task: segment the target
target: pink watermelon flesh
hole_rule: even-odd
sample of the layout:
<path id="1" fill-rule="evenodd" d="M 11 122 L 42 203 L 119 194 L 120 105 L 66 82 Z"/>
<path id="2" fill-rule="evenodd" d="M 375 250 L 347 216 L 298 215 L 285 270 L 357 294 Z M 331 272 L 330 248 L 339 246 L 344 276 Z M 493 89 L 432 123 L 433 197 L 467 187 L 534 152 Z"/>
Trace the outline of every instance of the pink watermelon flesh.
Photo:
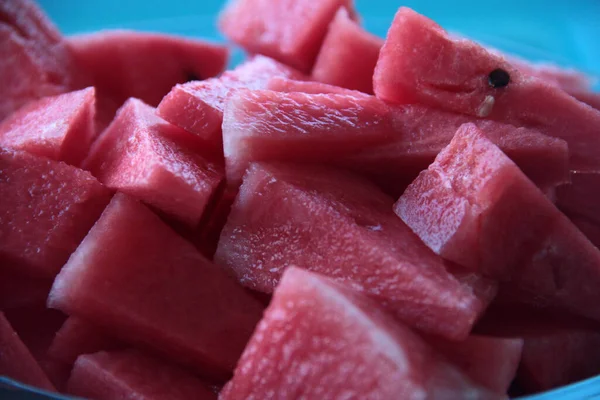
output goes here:
<path id="1" fill-rule="evenodd" d="M 155 107 L 175 84 L 210 78 L 220 73 L 226 64 L 228 52 L 225 47 L 200 40 L 190 39 L 161 34 L 115 30 L 70 37 L 67 44 L 74 55 L 77 66 L 86 73 L 85 85 L 95 86 L 98 92 L 98 120 L 100 128 L 104 128 L 111 120 L 118 108 L 130 97 L 135 97 Z"/>
<path id="2" fill-rule="evenodd" d="M 352 0 L 324 0 L 317 2 L 310 0 L 235 0 L 228 4 L 220 17 L 219 28 L 227 38 L 242 47 L 250 53 L 263 54 L 293 67 L 305 73 L 310 72 L 326 35 L 329 25 L 340 7 L 354 8 Z"/>
<path id="3" fill-rule="evenodd" d="M 64 364 L 72 366 L 80 355 L 95 353 L 99 351 L 106 351 L 115 350 L 124 347 L 122 343 L 106 334 L 99 328 L 81 318 L 70 316 L 64 323 L 57 332 L 48 349 L 48 357 Z"/>
<path id="4" fill-rule="evenodd" d="M 2 312 L 0 312 L 0 376 L 5 376 L 17 380 L 26 384 L 53 391 L 55 390 L 48 378 L 34 358 L 31 353 L 23 343 Z"/>
<path id="5" fill-rule="evenodd" d="M 395 17 L 380 55 L 374 77 L 375 93 L 381 99 L 396 103 L 419 103 L 446 110 L 462 113 L 476 117 L 482 117 L 515 125 L 536 128 L 546 134 L 564 139 L 569 143 L 571 165 L 573 169 L 597 169 L 600 165 L 600 112 L 576 100 L 559 88 L 522 73 L 503 58 L 470 41 L 454 39 L 437 24 L 407 8 L 401 8 Z M 510 82 L 506 87 L 493 88 L 489 82 L 489 74 L 497 69 L 501 69 L 509 73 Z"/>
<path id="6" fill-rule="evenodd" d="M 371 94 L 373 93 L 373 74 L 384 40 L 368 32 L 352 19 L 345 8 L 339 8 L 330 26 L 311 73 L 312 78 L 318 81 Z"/>
<path id="7" fill-rule="evenodd" d="M 270 79 L 266 88 L 266 89 L 279 92 L 285 92 L 289 93 L 294 92 L 299 92 L 311 94 L 334 94 L 360 96 L 365 94 L 364 93 L 354 90 L 319 82 L 289 79 L 280 77 L 275 77 Z"/>
<path id="8" fill-rule="evenodd" d="M 500 394 L 505 394 L 508 390 L 511 383 L 515 377 L 521 358 L 523 343 L 523 339 L 501 338 L 489 337 L 476 335 L 472 335 L 460 342 L 449 341 L 434 337 L 428 337 L 427 341 L 433 348 L 456 366 L 475 383 Z"/>
<path id="9" fill-rule="evenodd" d="M 95 114 L 95 88 L 81 90 L 52 97 L 47 97 L 28 104 L 11 115 L 0 124 L 0 146 L 20 150 L 59 161 L 63 161 L 74 166 L 79 166 L 89 151 L 90 146 L 96 134 L 94 122 Z"/>
<path id="10" fill-rule="evenodd" d="M 249 163 L 253 161 L 274 160 L 317 162 L 334 158 L 338 154 L 355 152 L 365 147 L 389 141 L 394 129 L 389 108 L 373 96 L 362 96 L 327 94 L 285 93 L 281 92 L 240 90 L 226 104 L 223 122 L 223 144 L 226 163 L 227 180 L 230 185 L 238 185 Z M 288 149 L 282 154 L 283 147 Z"/>
<path id="11" fill-rule="evenodd" d="M 157 117 L 154 108 L 136 99 L 129 99 L 120 110 L 115 119 L 96 142 L 84 164 L 100 181 L 110 188 L 130 195 L 191 226 L 198 224 L 213 193 L 223 179 L 224 172 L 221 167 L 209 161 L 188 145 L 191 134 Z"/>
<path id="12" fill-rule="evenodd" d="M 93 354 L 83 355 L 78 358 L 67 386 L 67 392 L 72 395 L 99 400 L 132 399 L 175 400 L 186 400 L 191 399 L 200 400 L 217 399 L 217 395 L 213 393 L 209 386 L 183 369 L 137 351 L 126 351 L 100 352 Z"/>
<path id="13" fill-rule="evenodd" d="M 593 92 L 587 91 L 574 91 L 568 93 L 578 100 L 600 111 L 600 93 Z"/>
<path id="14" fill-rule="evenodd" d="M 531 392 L 537 392 L 552 389 L 594 376 L 600 373 L 600 335 L 597 331 L 575 330 L 557 330 L 546 332 L 536 337 L 525 337 L 522 360 L 518 376 L 519 383 Z"/>
<path id="15" fill-rule="evenodd" d="M 63 163 L 37 157 L 23 152 L 0 148 L 0 228 L 0 269 L 11 269 L 17 273 L 37 278 L 53 278 L 64 264 L 99 216 L 110 199 L 110 192 L 89 173 Z"/>
<path id="16" fill-rule="evenodd" d="M 59 32 L 32 0 L 11 0 L 0 2 L 0 68 L 0 75 L 2 79 L 2 87 L 0 91 L 0 121 L 27 103 L 45 96 L 50 96 L 69 91 L 76 83 L 77 72 L 73 64 L 72 56 L 68 50 Z"/>
<path id="17" fill-rule="evenodd" d="M 485 275 L 512 280 L 504 286 L 509 290 L 511 300 L 545 306 L 555 306 L 589 318 L 600 319 L 600 309 L 588 306 L 599 301 L 597 288 L 600 283 L 600 252 L 585 237 L 506 156 L 472 124 L 464 124 L 457 132 L 450 145 L 439 154 L 435 162 L 412 183 L 394 206 L 396 214 L 433 250 L 445 258 Z M 513 288 L 518 294 L 512 294 Z"/>
<path id="18" fill-rule="evenodd" d="M 587 172 L 573 171 L 571 175 L 571 183 L 560 186 L 556 190 L 557 206 L 562 210 L 571 214 L 579 215 L 585 218 L 600 224 L 600 170 Z"/>
<path id="19" fill-rule="evenodd" d="M 145 206 L 123 194 L 118 193 L 55 280 L 49 299 L 49 306 L 88 320 L 110 334 L 127 342 L 144 345 L 160 352 L 180 363 L 188 365 L 210 376 L 223 376 L 233 368 L 262 313 L 262 307 L 222 270 L 200 255 L 192 245 L 177 235 Z"/>
<path id="20" fill-rule="evenodd" d="M 244 63 L 233 70 L 224 72 L 221 77 L 199 82 L 190 82 L 186 84 L 177 85 L 167 94 L 158 107 L 157 112 L 164 119 L 194 134 L 199 138 L 210 143 L 216 143 L 221 147 L 221 128 L 224 106 L 227 100 L 233 93 L 242 88 L 257 89 L 263 89 L 272 77 L 281 77 L 301 79 L 302 75 L 298 72 L 269 58 L 259 55 Z"/>
<path id="21" fill-rule="evenodd" d="M 363 297 L 310 272 L 296 268 L 290 268 L 285 272 L 272 301 L 240 360 L 233 378 L 221 393 L 221 399 L 310 398 L 345 398 L 414 399 L 457 398 L 489 399 L 502 398 L 474 385 L 456 368 L 439 358 L 425 342 L 408 328 L 394 321 L 375 304 Z"/>
<path id="22" fill-rule="evenodd" d="M 585 234 L 588 239 L 598 248 L 600 248 L 600 224 L 591 221 L 584 218 L 576 217 L 571 217 L 571 221 L 576 225 L 581 232 Z"/>
<path id="23" fill-rule="evenodd" d="M 223 124 L 224 149 L 228 182 L 233 185 L 239 183 L 249 163 L 255 161 L 282 161 L 315 162 L 346 167 L 369 177 L 388 192 L 398 196 L 450 141 L 459 126 L 474 119 L 468 116 L 417 105 L 390 107 L 371 96 L 351 92 L 342 95 L 328 94 L 278 93 L 270 91 L 238 91 L 227 104 Z M 531 129 L 519 128 L 493 121 L 476 120 L 476 124 L 517 163 L 529 177 L 542 187 L 551 187 L 569 181 L 568 146 L 563 140 L 549 137 Z M 292 81 L 271 80 L 270 85 L 287 88 L 297 84 Z M 314 83 L 297 83 L 302 86 L 310 87 L 310 91 L 325 92 L 327 88 L 313 88 Z"/>
<path id="24" fill-rule="evenodd" d="M 51 279 L 35 279 L 28 276 L 12 272 L 13 268 L 6 268 L 4 267 L 0 269 L 0 310 L 40 305 L 44 305 L 53 282 Z"/>
<path id="25" fill-rule="evenodd" d="M 385 306 L 399 318 L 420 329 L 458 340 L 466 337 L 472 325 L 494 294 L 494 289 L 490 283 L 473 275 L 452 274 L 453 267 L 446 264 L 429 250 L 391 211 L 393 200 L 373 185 L 344 171 L 339 171 L 313 166 L 266 164 L 251 164 L 222 234 L 215 257 L 217 264 L 224 266 L 244 285 L 254 290 L 269 293 L 273 291 L 285 269 L 291 265 L 301 266 L 337 279 L 370 296 Z"/>

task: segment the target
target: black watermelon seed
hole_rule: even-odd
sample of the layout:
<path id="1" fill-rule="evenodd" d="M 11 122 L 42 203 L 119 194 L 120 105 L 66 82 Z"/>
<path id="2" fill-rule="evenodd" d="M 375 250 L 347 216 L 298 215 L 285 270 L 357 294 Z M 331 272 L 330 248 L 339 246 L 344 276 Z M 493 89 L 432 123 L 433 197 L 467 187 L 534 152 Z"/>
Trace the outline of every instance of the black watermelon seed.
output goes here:
<path id="1" fill-rule="evenodd" d="M 488 79 L 489 85 L 494 88 L 500 88 L 505 87 L 509 84 L 510 80 L 510 74 L 506 71 L 500 68 L 494 70 L 489 74 Z"/>

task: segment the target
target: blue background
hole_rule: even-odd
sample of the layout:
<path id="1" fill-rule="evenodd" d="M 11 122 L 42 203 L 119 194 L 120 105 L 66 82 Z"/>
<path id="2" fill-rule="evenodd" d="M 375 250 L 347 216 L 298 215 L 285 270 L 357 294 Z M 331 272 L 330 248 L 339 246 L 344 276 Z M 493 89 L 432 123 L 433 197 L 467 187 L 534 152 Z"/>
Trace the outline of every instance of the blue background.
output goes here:
<path id="1" fill-rule="evenodd" d="M 419 0 L 355 0 L 365 26 L 369 31 L 384 37 L 398 7 L 404 4 L 436 20 L 446 28 L 510 53 L 537 61 L 552 61 L 562 66 L 578 68 L 600 78 L 600 0 L 578 0 L 564 1 L 542 0 Z M 91 32 L 102 29 L 122 28 L 162 32 L 218 40 L 222 40 L 216 29 L 216 15 L 224 4 L 224 0 L 37 0 L 64 34 Z M 535 397 L 537 399 L 600 399 L 600 379 L 596 378 L 565 388 L 561 391 Z M 39 395 L 4 389 L 0 377 L 0 398 L 4 400 L 17 399 L 42 399 Z"/>

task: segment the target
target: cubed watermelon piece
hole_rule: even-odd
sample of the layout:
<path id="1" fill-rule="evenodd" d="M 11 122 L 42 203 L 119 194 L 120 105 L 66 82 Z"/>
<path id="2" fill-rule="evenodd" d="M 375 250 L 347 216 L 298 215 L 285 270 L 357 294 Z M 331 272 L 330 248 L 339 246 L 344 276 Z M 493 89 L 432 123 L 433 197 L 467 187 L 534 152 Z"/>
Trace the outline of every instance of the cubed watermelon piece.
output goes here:
<path id="1" fill-rule="evenodd" d="M 329 25 L 340 7 L 347 7 L 355 18 L 353 0 L 323 0 L 316 2 L 312 0 L 235 0 L 230 2 L 220 16 L 219 28 L 228 39 L 239 45 L 250 53 L 263 54 L 293 67 L 305 73 L 310 72 L 326 35 Z"/>
<path id="2" fill-rule="evenodd" d="M 577 330 L 558 330 L 554 331 L 548 331 L 536 337 L 525 337 L 522 360 L 518 375 L 518 382 L 530 392 L 544 391 L 566 385 L 600 374 L 600 335 L 597 331 Z"/>
<path id="3" fill-rule="evenodd" d="M 600 93 L 588 91 L 573 91 L 573 92 L 568 93 L 580 101 L 600 111 Z"/>
<path id="4" fill-rule="evenodd" d="M 407 327 L 398 323 L 371 301 L 316 274 L 296 268 L 289 268 L 284 274 L 271 303 L 242 356 L 232 379 L 221 393 L 221 400 L 278 398 L 335 399 L 347 398 L 368 399 L 416 399 L 455 398 L 490 399 L 503 398 L 475 385 L 457 369 L 436 355 L 427 344 Z"/>
<path id="5" fill-rule="evenodd" d="M 353 20 L 345 8 L 340 8 L 329 26 L 329 30 L 322 45 L 311 74 L 315 80 L 326 83 L 371 94 L 373 93 L 373 74 L 379 55 L 380 50 L 384 43 L 382 39 L 368 32 Z"/>
<path id="6" fill-rule="evenodd" d="M 115 350 L 124 346 L 121 342 L 107 334 L 101 329 L 81 318 L 71 316 L 65 321 L 57 332 L 49 346 L 47 353 L 49 358 L 72 366 L 80 355 L 95 353 L 101 351 L 106 351 Z"/>
<path id="7" fill-rule="evenodd" d="M 40 305 L 40 306 L 45 304 L 48 294 L 52 285 L 52 279 L 36 279 L 22 274 L 14 273 L 13 270 L 19 267 L 7 268 L 5 266 L 0 269 L 0 310 Z"/>
<path id="8" fill-rule="evenodd" d="M 523 339 L 517 338 L 501 338 L 476 335 L 471 335 L 466 340 L 458 342 L 445 340 L 435 337 L 427 337 L 427 341 L 433 348 L 456 366 L 475 383 L 500 394 L 506 394 L 512 381 L 515 377 L 520 363 L 523 345 Z"/>
<path id="9" fill-rule="evenodd" d="M 271 91 L 253 91 L 243 89 L 232 96 L 226 105 L 223 122 L 223 144 L 228 185 L 239 185 L 249 162 L 275 160 L 310 162 L 335 159 L 336 155 L 355 152 L 365 147 L 388 142 L 393 135 L 394 129 L 389 107 L 372 96 L 361 96 L 329 94 L 288 93 Z"/>
<path id="10" fill-rule="evenodd" d="M 546 134 L 564 139 L 568 142 L 572 169 L 598 169 L 600 165 L 600 112 L 578 101 L 556 86 L 522 73 L 503 58 L 468 40 L 454 38 L 433 21 L 407 8 L 401 8 L 396 15 L 380 54 L 374 77 L 375 94 L 380 98 L 394 103 L 420 103 L 447 110 L 504 122 L 518 126 L 533 127 Z"/>
<path id="11" fill-rule="evenodd" d="M 221 127 L 225 102 L 231 94 L 241 88 L 258 89 L 264 88 L 272 77 L 282 77 L 298 79 L 303 78 L 300 73 L 267 57 L 258 55 L 233 70 L 225 72 L 221 77 L 199 82 L 190 82 L 186 84 L 176 85 L 161 102 L 157 110 L 158 115 L 170 122 L 194 134 L 202 140 L 221 146 Z"/>
<path id="12" fill-rule="evenodd" d="M 233 369 L 236 362 L 262 313 L 262 306 L 249 295 L 221 269 L 203 257 L 193 246 L 175 233 L 144 205 L 118 192 L 102 215 L 57 277 L 49 297 L 49 305 L 92 322 L 108 333 L 127 342 L 148 346 L 183 364 L 189 365 L 211 376 L 222 376 Z"/>
<path id="13" fill-rule="evenodd" d="M 584 172 L 582 171 L 573 171 L 571 174 L 571 183 L 560 186 L 556 189 L 556 203 L 559 208 L 568 213 L 581 216 L 585 218 L 600 224 L 600 170 Z"/>
<path id="14" fill-rule="evenodd" d="M 497 146 L 487 139 L 477 127 L 466 123 L 457 132 L 451 143 L 439 154 L 434 163 L 413 182 L 399 199 L 394 208 L 396 213 L 432 250 L 446 258 L 475 271 L 510 281 L 506 285 L 511 301 L 561 308 L 586 317 L 600 319 L 600 308 L 589 306 L 600 301 L 600 252 L 546 197 Z"/>
<path id="15" fill-rule="evenodd" d="M 5 376 L 42 389 L 54 391 L 55 389 L 31 353 L 23 343 L 2 312 L 0 310 L 0 376 Z"/>
<path id="16" fill-rule="evenodd" d="M 388 192 L 397 197 L 450 141 L 459 126 L 474 119 L 466 115 L 448 112 L 418 105 L 391 107 L 371 96 L 354 91 L 339 95 L 331 94 L 277 93 L 270 91 L 238 91 L 227 104 L 223 126 L 223 138 L 229 184 L 239 183 L 249 163 L 255 161 L 282 161 L 315 162 L 346 167 L 369 177 Z M 569 181 L 568 147 L 565 141 L 547 136 L 533 130 L 485 120 L 475 120 L 476 124 L 517 163 L 529 177 L 542 187 L 547 188 Z M 313 88 L 316 83 L 279 80 L 271 80 L 270 85 L 282 87 L 288 92 L 295 92 L 294 85 L 309 87 L 309 92 L 328 93 L 327 87 Z"/>
<path id="17" fill-rule="evenodd" d="M 72 395 L 99 400 L 132 399 L 175 400 L 216 400 L 217 396 L 208 385 L 188 372 L 176 366 L 137 351 L 129 350 L 125 351 L 101 352 L 81 356 L 77 359 L 67 386 L 67 392 Z"/>
<path id="18" fill-rule="evenodd" d="M 11 269 L 15 272 L 37 278 L 53 278 L 64 264 L 99 216 L 110 199 L 111 192 L 94 178 L 90 173 L 62 163 L 35 156 L 19 151 L 0 148 L 0 248 L 0 269 Z"/>
<path id="19" fill-rule="evenodd" d="M 495 292 L 489 282 L 480 280 L 475 276 L 454 275 L 450 272 L 453 268 L 431 252 L 392 212 L 393 199 L 368 182 L 347 172 L 311 166 L 256 163 L 250 166 L 223 231 L 215 257 L 217 264 L 224 266 L 244 285 L 254 290 L 270 293 L 278 283 L 284 270 L 291 265 L 299 266 L 333 277 L 372 297 L 385 306 L 399 318 L 420 329 L 460 340 L 467 336 L 472 325 Z"/>
<path id="20" fill-rule="evenodd" d="M 66 47 L 63 39 L 57 29 L 32 0 L 6 0 L 0 2 L 0 71 L 2 79 L 2 86 L 0 90 L 0 121 L 24 105 L 31 101 L 69 91 L 75 85 L 78 73 L 73 64 L 72 56 Z"/>
<path id="21" fill-rule="evenodd" d="M 95 143 L 84 166 L 109 188 L 123 192 L 137 198 L 188 225 L 193 226 L 198 224 L 213 193 L 223 179 L 224 172 L 220 166 L 208 160 L 190 144 L 191 134 L 157 117 L 154 108 L 137 99 L 129 99 L 120 110 L 115 119 Z"/>
<path id="22" fill-rule="evenodd" d="M 279 77 L 275 77 L 270 79 L 266 88 L 266 89 L 281 92 L 299 92 L 313 94 L 336 94 L 360 96 L 364 94 L 356 90 L 347 89 L 342 87 L 319 82 L 303 80 L 290 79 Z"/>
<path id="23" fill-rule="evenodd" d="M 96 135 L 94 120 L 95 116 L 95 88 L 89 88 L 52 97 L 47 97 L 28 104 L 11 115 L 0 124 L 0 146 L 25 151 L 37 155 L 79 166 L 88 153 L 90 146 Z"/>
<path id="24" fill-rule="evenodd" d="M 217 75 L 224 69 L 228 56 L 228 50 L 223 46 L 199 40 L 162 34 L 116 30 L 68 37 L 68 45 L 74 55 L 77 66 L 87 75 L 84 84 L 96 87 L 98 98 L 98 121 L 101 129 L 108 125 L 118 108 L 130 97 L 135 97 L 155 107 L 174 85 L 185 82 L 206 79 Z"/>

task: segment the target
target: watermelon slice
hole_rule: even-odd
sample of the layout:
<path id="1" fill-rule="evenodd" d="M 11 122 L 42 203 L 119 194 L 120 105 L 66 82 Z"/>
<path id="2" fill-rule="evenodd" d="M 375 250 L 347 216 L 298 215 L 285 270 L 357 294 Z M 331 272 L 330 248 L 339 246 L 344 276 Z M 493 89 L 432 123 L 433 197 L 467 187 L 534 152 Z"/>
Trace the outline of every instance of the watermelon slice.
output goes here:
<path id="1" fill-rule="evenodd" d="M 5 376 L 42 389 L 53 391 L 55 390 L 48 378 L 25 345 L 23 343 L 2 312 L 0 312 L 0 376 Z"/>
<path id="2" fill-rule="evenodd" d="M 395 205 L 395 211 L 432 250 L 450 260 L 486 275 L 511 280 L 506 286 L 510 300 L 543 306 L 558 307 L 589 318 L 600 319 L 600 309 L 588 306 L 599 301 L 597 288 L 600 283 L 600 252 L 585 237 L 503 153 L 472 124 L 464 124 L 457 132 L 450 145 L 439 154 L 435 162 L 412 183 Z"/>
<path id="3" fill-rule="evenodd" d="M 35 278 L 53 278 L 67 260 L 99 216 L 110 199 L 110 192 L 89 173 L 63 163 L 37 157 L 23 152 L 0 148 L 0 248 L 0 269 L 10 269 L 17 273 L 28 275 Z"/>
<path id="4" fill-rule="evenodd" d="M 342 87 L 313 81 L 289 79 L 281 77 L 274 77 L 269 80 L 266 89 L 281 92 L 299 92 L 313 94 L 330 94 L 351 95 L 360 97 L 363 93 L 356 90 L 347 89 Z"/>
<path id="5" fill-rule="evenodd" d="M 180 363 L 192 366 L 210 376 L 222 377 L 232 370 L 262 313 L 262 306 L 225 274 L 225 272 L 200 255 L 192 245 L 177 235 L 145 206 L 123 194 L 118 193 L 55 280 L 49 299 L 49 305 L 72 315 L 86 319 L 117 338 L 152 348 Z"/>
<path id="6" fill-rule="evenodd" d="M 226 71 L 221 77 L 200 82 L 190 82 L 186 84 L 176 85 L 162 101 L 157 110 L 158 115 L 170 122 L 194 134 L 204 141 L 221 145 L 221 125 L 223 118 L 223 108 L 228 97 L 237 90 L 241 88 L 258 89 L 264 88 L 272 77 L 288 77 L 301 79 L 302 75 L 298 72 L 269 58 L 262 56 L 256 56 L 231 71 Z"/>
<path id="7" fill-rule="evenodd" d="M 220 16 L 219 27 L 227 38 L 242 47 L 250 53 L 263 54 L 293 67 L 305 73 L 310 72 L 326 35 L 329 25 L 340 7 L 347 7 L 355 18 L 352 0 L 324 0 L 316 2 L 312 0 L 234 0 L 228 4 Z"/>
<path id="8" fill-rule="evenodd" d="M 83 161 L 96 134 L 94 123 L 95 113 L 95 88 L 89 88 L 82 90 L 42 99 L 28 104 L 14 113 L 0 124 L 0 146 L 26 151 L 30 153 L 78 166 Z"/>
<path id="9" fill-rule="evenodd" d="M 575 330 L 556 330 L 547 332 L 536 337 L 526 337 L 524 343 L 522 360 L 518 375 L 519 383 L 532 393 L 559 387 L 600 374 L 600 335 L 597 331 Z"/>
<path id="10" fill-rule="evenodd" d="M 437 351 L 458 367 L 467 376 L 475 383 L 500 394 L 505 394 L 516 375 L 521 357 L 523 345 L 523 339 L 490 337 L 475 335 L 471 335 L 465 340 L 460 342 L 444 340 L 436 337 L 428 337 L 427 342 Z"/>
<path id="11" fill-rule="evenodd" d="M 217 395 L 206 384 L 183 369 L 142 353 L 130 350 L 117 352 L 100 352 L 95 354 L 85 355 L 78 358 L 67 386 L 67 393 L 80 397 L 91 398 L 97 400 L 132 399 L 180 400 L 202 400 L 217 399 Z"/>
<path id="12" fill-rule="evenodd" d="M 564 139 L 568 142 L 571 155 L 571 168 L 576 169 L 598 169 L 600 165 L 600 112 L 576 100 L 556 86 L 522 73 L 501 57 L 468 40 L 454 39 L 437 24 L 407 8 L 401 8 L 395 18 L 380 55 L 374 77 L 375 92 L 379 98 L 396 103 L 420 103 L 477 117 L 483 117 L 515 125 L 536 128 L 546 134 Z"/>
<path id="13" fill-rule="evenodd" d="M 108 125 L 118 108 L 130 97 L 135 97 L 155 107 L 175 84 L 209 78 L 221 73 L 227 61 L 228 53 L 225 47 L 200 40 L 184 38 L 161 34 L 116 30 L 76 36 L 68 38 L 68 45 L 75 58 L 76 65 L 87 74 L 84 85 L 95 86 L 98 92 L 98 121 L 100 129 Z"/>
<path id="14" fill-rule="evenodd" d="M 116 118 L 95 143 L 84 166 L 109 188 L 123 192 L 139 199 L 192 227 L 198 224 L 213 193 L 219 185 L 224 175 L 221 167 L 207 160 L 190 145 L 191 135 L 182 129 L 168 123 L 156 116 L 154 108 L 136 99 L 129 99 L 120 110 Z"/>
<path id="15" fill-rule="evenodd" d="M 352 91 L 342 95 L 289 93 L 277 93 L 269 91 L 247 91 L 239 90 L 227 103 L 223 125 L 224 150 L 229 184 L 237 185 L 249 163 L 255 161 L 284 161 L 315 162 L 346 167 L 369 177 L 388 192 L 398 196 L 409 183 L 434 160 L 436 155 L 449 143 L 460 124 L 474 120 L 468 116 L 417 105 L 390 107 L 371 96 Z M 506 125 L 494 121 L 476 120 L 477 125 L 516 162 L 530 178 L 545 189 L 569 181 L 568 146 L 563 140 L 549 137 L 533 130 Z M 274 80 L 268 84 L 293 92 L 297 90 L 293 86 L 308 87 L 310 92 L 327 92 L 328 87 L 313 87 L 316 83 Z"/>
<path id="16" fill-rule="evenodd" d="M 557 206 L 564 211 L 573 214 L 581 216 L 594 222 L 600 224 L 600 170 L 587 172 L 573 171 L 571 175 L 571 183 L 560 186 L 556 189 Z"/>
<path id="17" fill-rule="evenodd" d="M 221 399 L 311 398 L 417 399 L 452 398 L 493 399 L 502 398 L 474 385 L 454 367 L 441 359 L 416 335 L 408 328 L 396 322 L 369 300 L 315 274 L 296 268 L 290 268 L 284 274 L 271 303 L 239 362 L 233 378 L 225 387 L 221 394 Z"/>
<path id="18" fill-rule="evenodd" d="M 239 90 L 226 105 L 223 123 L 223 144 L 226 163 L 227 180 L 230 185 L 238 185 L 249 163 L 253 161 L 270 160 L 282 160 L 310 162 L 332 159 L 338 154 L 355 152 L 364 147 L 389 141 L 394 129 L 389 108 L 373 96 L 362 96 L 327 94 L 286 93 L 282 92 Z M 284 140 L 277 140 L 279 135 Z"/>
<path id="19" fill-rule="evenodd" d="M 334 19 L 331 23 L 327 34 L 315 63 L 311 76 L 318 81 L 371 94 L 373 93 L 373 74 L 384 40 L 368 32 L 353 20 L 345 8 L 340 8 L 337 12 Z"/>
<path id="20" fill-rule="evenodd" d="M 51 279 L 37 279 L 31 278 L 25 275 L 18 274 L 13 272 L 14 268 L 1 267 L 0 270 L 0 310 L 40 305 L 44 305 L 53 282 Z"/>
<path id="21" fill-rule="evenodd" d="M 478 280 L 476 276 L 454 275 L 448 271 L 452 268 L 431 252 L 391 211 L 393 200 L 373 185 L 346 172 L 311 166 L 272 164 L 251 164 L 222 234 L 215 257 L 217 264 L 224 266 L 246 286 L 254 290 L 270 293 L 278 283 L 284 270 L 292 264 L 333 277 L 374 298 L 401 319 L 421 329 L 459 340 L 465 338 L 478 315 L 484 310 L 494 291 L 489 282 Z"/>
<path id="22" fill-rule="evenodd" d="M 0 74 L 3 83 L 0 92 L 0 121 L 27 103 L 45 96 L 50 96 L 69 91 L 76 83 L 77 72 L 73 64 L 73 60 L 59 32 L 32 0 L 6 0 L 0 2 L 0 61 Z"/>
<path id="23" fill-rule="evenodd" d="M 72 366 L 80 355 L 119 349 L 124 346 L 119 341 L 104 333 L 101 329 L 96 327 L 85 320 L 77 317 L 69 317 L 56 333 L 47 351 L 49 358 Z"/>

